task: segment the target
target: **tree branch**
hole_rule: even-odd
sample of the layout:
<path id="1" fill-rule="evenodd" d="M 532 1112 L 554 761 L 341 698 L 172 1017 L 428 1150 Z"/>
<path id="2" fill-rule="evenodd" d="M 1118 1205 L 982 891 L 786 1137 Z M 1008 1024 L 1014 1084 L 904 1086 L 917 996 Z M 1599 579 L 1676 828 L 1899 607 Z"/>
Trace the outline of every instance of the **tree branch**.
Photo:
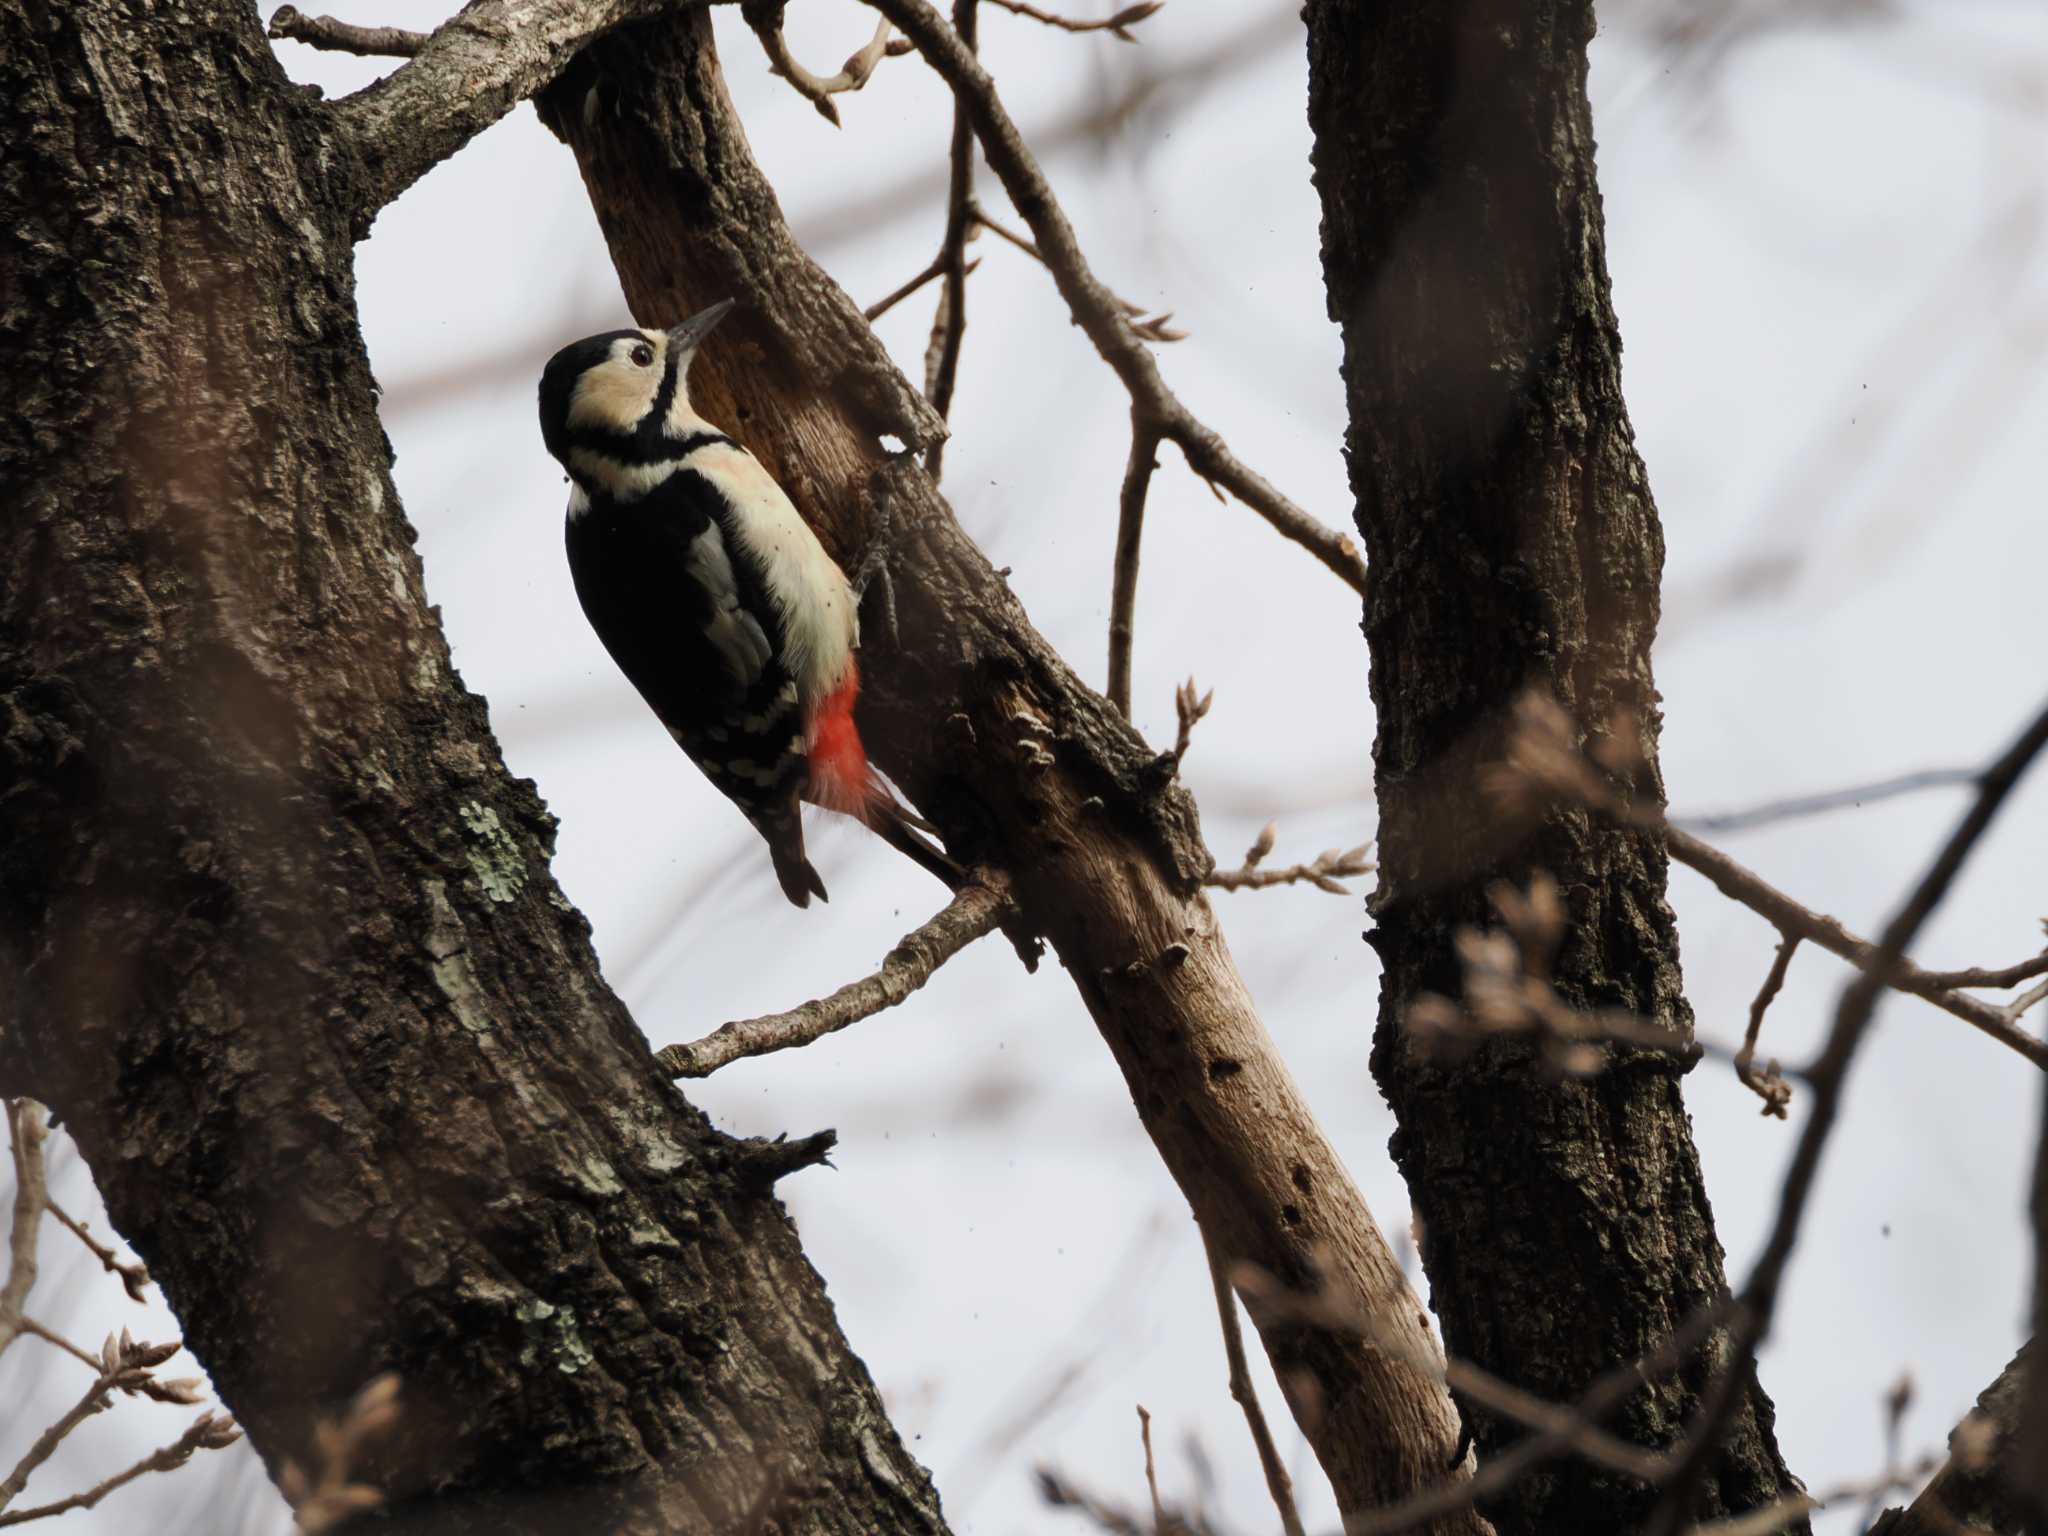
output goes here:
<path id="1" fill-rule="evenodd" d="M 1881 949 L 1851 932 L 1833 917 L 1810 910 L 1725 854 L 1688 833 L 1666 824 L 1666 839 L 1672 857 L 1701 873 L 1724 894 L 1759 913 L 1785 936 L 1806 939 L 1868 973 L 1880 962 Z M 1901 957 L 1889 965 L 1884 984 L 1923 999 L 1961 1019 L 2043 1068 L 2048 1070 L 2048 1044 L 2019 1029 L 2003 1009 L 1953 990 L 1941 974 L 1925 972 Z"/>
<path id="2" fill-rule="evenodd" d="M 1249 1373 L 1237 1311 L 1237 1299 L 1226 1272 L 1226 1265 L 1207 1232 L 1202 1235 L 1225 1347 L 1230 1392 L 1243 1411 L 1273 1501 L 1286 1536 L 1304 1536 L 1304 1528 L 1294 1501 L 1290 1476 L 1280 1458 Z M 1149 1436 L 1147 1440 L 1148 1475 L 1151 1469 Z"/>
<path id="3" fill-rule="evenodd" d="M 558 75 L 578 50 L 618 25 L 665 9 L 678 0 L 475 0 L 421 42 L 410 62 L 390 76 L 332 104 L 332 121 L 361 161 L 365 178 L 357 221 L 359 239 L 379 212 L 429 171 Z"/>
<path id="4" fill-rule="evenodd" d="M 2028 1374 L 2039 1348 L 2037 1340 L 2029 1340 L 1978 1398 L 1975 1406 L 1951 1432 L 1949 1460 L 1906 1509 L 1886 1512 L 1870 1529 L 1869 1536 L 1948 1536 L 1957 1531 L 2011 1531 L 2023 1528 L 2021 1420 Z"/>
<path id="5" fill-rule="evenodd" d="M 0 1528 L 52 1517 L 77 1509 L 91 1509 L 115 1489 L 151 1472 L 169 1472 L 183 1466 L 197 1451 L 227 1448 L 242 1436 L 233 1419 L 207 1412 L 202 1414 L 176 1441 L 153 1452 L 132 1465 L 87 1490 L 48 1504 L 0 1514 Z"/>
<path id="6" fill-rule="evenodd" d="M 834 127 L 842 126 L 838 111 L 831 98 L 835 94 L 861 90 L 883 58 L 892 53 L 889 36 L 890 26 L 886 20 L 879 23 L 870 42 L 849 56 L 835 76 L 821 78 L 797 62 L 788 47 L 783 28 L 784 5 L 781 0 L 742 0 L 742 13 L 769 57 L 771 72 L 787 80 Z"/>
<path id="7" fill-rule="evenodd" d="M 1736 1321 L 1724 1364 L 1707 1398 L 1682 1466 L 1667 1487 L 1649 1526 L 1653 1536 L 1665 1536 L 1682 1528 L 1701 1480 L 1747 1391 L 1757 1348 L 1768 1333 L 1782 1281 L 1818 1172 L 1821 1156 L 1838 1115 L 1850 1067 L 1873 1015 L 1882 989 L 1892 982 L 1907 946 L 1944 897 L 1964 863 L 2014 787 L 2048 742 L 2048 708 L 2044 708 L 1980 778 L 1972 805 L 1903 906 L 1888 924 L 1870 962 L 1843 992 L 1828 1039 L 1806 1074 L 1813 1102 L 1788 1169 L 1771 1233 L 1743 1291 L 1743 1311 Z"/>
<path id="8" fill-rule="evenodd" d="M 736 1060 L 803 1046 L 900 1003 L 926 984 L 937 969 L 967 946 L 1017 916 L 1006 878 L 993 870 L 977 870 L 937 915 L 905 936 L 890 952 L 877 972 L 787 1012 L 730 1022 L 697 1041 L 668 1046 L 656 1054 L 662 1070 L 676 1078 L 701 1078 Z"/>
<path id="9" fill-rule="evenodd" d="M 16 1185 L 11 1226 L 8 1276 L 0 1291 L 0 1354 L 28 1327 L 23 1308 L 38 1275 L 37 1258 L 41 1217 L 47 1201 L 47 1176 L 42 1149 L 48 1133 L 44 1108 L 33 1099 L 19 1098 L 4 1102 Z"/>
<path id="10" fill-rule="evenodd" d="M 964 247 L 975 231 L 974 182 L 974 136 L 965 105 L 956 98 L 949 142 L 947 212 L 941 247 L 935 262 L 945 280 L 932 323 L 925 361 L 925 395 L 940 418 L 950 418 L 965 327 L 966 278 L 969 270 Z M 954 26 L 963 47 L 971 51 L 977 46 L 978 0 L 954 0 Z M 942 477 L 945 439 L 934 440 L 925 451 L 925 471 L 935 483 Z"/>
<path id="11" fill-rule="evenodd" d="M 987 161 L 1032 232 L 1035 243 L 1073 317 L 1129 391 L 1135 412 L 1180 448 L 1198 477 L 1237 496 L 1286 538 L 1301 545 L 1364 597 L 1367 590 L 1364 563 L 1350 537 L 1315 520 L 1233 456 L 1220 436 L 1196 418 L 1165 384 L 1154 359 L 1117 299 L 1090 269 L 1067 218 L 976 58 L 926 0 L 868 0 L 896 25 L 947 83 L 972 120 Z"/>
<path id="12" fill-rule="evenodd" d="M 1138 39 L 1128 28 L 1150 17 L 1162 8 L 1164 0 L 1145 0 L 1128 6 L 1108 17 L 1097 19 L 1073 19 L 1042 10 L 1022 0 L 991 0 L 995 4 L 1013 13 L 1071 33 L 1106 31 L 1127 43 L 1136 43 Z"/>
<path id="13" fill-rule="evenodd" d="M 1155 469 L 1159 434 L 1134 405 L 1132 412 L 1132 439 L 1119 499 L 1119 517 L 1113 568 L 1106 695 L 1113 706 L 1128 719 L 1131 707 L 1131 675 L 1135 604 L 1143 523 L 1148 490 Z"/>
<path id="14" fill-rule="evenodd" d="M 370 56 L 411 57 L 419 53 L 431 34 L 394 27 L 354 25 L 328 16 L 308 17 L 290 5 L 283 5 L 272 16 L 266 33 L 270 38 L 296 41 L 319 50 Z"/>

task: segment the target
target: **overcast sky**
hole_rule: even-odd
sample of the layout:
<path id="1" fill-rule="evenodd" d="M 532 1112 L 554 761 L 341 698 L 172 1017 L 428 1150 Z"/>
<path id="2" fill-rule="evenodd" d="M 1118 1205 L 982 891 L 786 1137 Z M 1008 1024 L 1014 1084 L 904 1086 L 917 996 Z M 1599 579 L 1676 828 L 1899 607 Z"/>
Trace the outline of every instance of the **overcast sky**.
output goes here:
<path id="1" fill-rule="evenodd" d="M 1595 120 L 1629 406 L 1667 532 L 1664 769 L 1678 814 L 1983 761 L 2009 738 L 2043 693 L 2048 320 L 2048 9 L 2028 0 L 1808 5 L 1843 18 L 1755 27 L 1784 3 L 1612 5 L 1592 61 Z M 1225 1374 L 1199 1236 L 1135 1118 L 1120 1076 L 1056 963 L 1026 977 L 1005 945 L 980 945 L 906 1006 L 806 1050 L 729 1068 L 688 1093 L 735 1133 L 840 1129 L 839 1170 L 802 1173 L 783 1189 L 846 1329 L 938 1483 L 955 1530 L 993 1535 L 1051 1528 L 1028 1477 L 1043 1462 L 1123 1500 L 1143 1500 L 1134 1403 L 1153 1412 L 1165 1489 L 1254 1532 L 1274 1524 Z M 859 831 L 818 825 L 811 836 L 833 903 L 801 914 L 783 903 L 754 834 L 676 751 L 586 631 L 560 555 L 564 487 L 535 430 L 532 382 L 561 342 L 628 321 L 572 161 L 523 107 L 387 210 L 359 253 L 360 299 L 405 499 L 465 682 L 487 697 L 513 772 L 533 776 L 562 823 L 557 876 L 593 922 L 608 974 L 657 1046 L 804 1000 L 865 972 L 943 893 Z M 1292 6 L 1173 0 L 1132 47 L 984 9 L 983 50 L 1104 280 L 1192 333 L 1161 356 L 1170 381 L 1244 459 L 1330 523 L 1348 523 L 1338 338 L 1325 316 L 1308 161 L 1303 36 Z M 1910 1370 L 1909 1450 L 1933 1448 L 2020 1342 L 2031 1261 L 2023 1208 L 2042 1091 L 2023 1062 L 1929 1005 L 1892 996 L 1858 1068 L 1762 1369 L 1788 1464 L 1815 1489 L 1876 1469 L 1884 1390 Z M 1218 860 L 1232 863 L 1271 816 L 1287 863 L 1373 836 L 1366 660 L 1351 593 L 1240 507 L 1220 505 L 1165 451 L 1139 598 L 1134 710 L 1152 740 L 1171 742 L 1173 684 L 1191 673 L 1217 696 L 1184 769 Z M 1124 398 L 1032 264 L 989 239 L 980 246 L 945 485 L 961 518 L 1084 678 L 1102 679 L 1115 500 L 1129 430 Z M 835 131 L 776 79 L 730 8 L 718 33 L 747 130 L 801 240 L 858 301 L 870 303 L 927 262 L 939 239 L 947 98 L 915 60 L 887 61 Z M 1393 1123 L 1366 1070 L 1378 979 L 1360 899 L 1284 890 L 1217 897 L 1228 937 L 1272 1033 L 1388 1233 L 1407 1229 L 1408 1197 L 1384 1150 Z M 1729 851 L 1810 904 L 1872 934 L 1959 813 L 1950 790 L 1724 838 Z M 2006 964 L 2041 948 L 2048 773 L 2036 773 L 1916 950 L 1925 965 Z M 1768 1121 L 1724 1066 L 1702 1065 L 1686 1087 L 1732 1279 L 1748 1272 L 1800 1122 Z M 1733 1043 L 1774 948 L 1768 925 L 1675 868 L 1686 977 L 1702 1034 Z M 252 1457 L 240 1451 L 117 1495 L 72 1531 L 192 1530 L 284 1528 Z M 68 1442 L 36 1488 L 66 1493 L 180 1428 L 181 1416 L 126 1404 Z M 66 1293 L 74 1332 L 171 1336 L 169 1316 L 128 1307 L 50 1234 L 42 1298 Z M 1803 950 L 1769 1022 L 1766 1050 L 1800 1060 L 1816 1046 L 1846 968 Z M 868 36 L 871 12 L 802 0 L 787 23 L 798 56 L 827 70 Z M 8 1440 L 77 1392 L 76 1365 L 22 1347 L 5 1364 L 32 1393 Z M 1259 1361 L 1260 1382 L 1313 1527 L 1336 1510 Z M 284 67 L 339 94 L 381 69 L 282 44 Z M 901 305 L 881 327 L 907 374 L 920 378 L 930 295 Z M 1107 138 L 1072 124 L 1150 76 L 1155 84 Z M 416 5 L 334 4 L 349 20 L 420 25 Z M 1672 23 L 1713 14 L 1723 25 L 1682 51 L 1662 41 Z M 74 1155 L 60 1185 L 88 1201 Z"/>

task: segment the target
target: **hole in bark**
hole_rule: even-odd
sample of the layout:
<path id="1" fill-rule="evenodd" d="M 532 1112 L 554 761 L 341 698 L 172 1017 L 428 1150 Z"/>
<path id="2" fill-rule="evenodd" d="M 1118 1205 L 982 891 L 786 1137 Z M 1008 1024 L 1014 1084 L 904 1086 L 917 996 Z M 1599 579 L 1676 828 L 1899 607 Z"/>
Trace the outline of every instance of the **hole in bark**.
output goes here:
<path id="1" fill-rule="evenodd" d="M 1299 1163 L 1292 1165 L 1291 1178 L 1295 1188 L 1301 1193 L 1305 1195 L 1310 1194 L 1312 1186 L 1310 1176 L 1305 1166 Z"/>
<path id="2" fill-rule="evenodd" d="M 1290 1225 L 1298 1224 L 1301 1220 L 1301 1210 L 1295 1205 L 1290 1203 L 1283 1205 L 1281 1213 L 1284 1223 Z"/>
<path id="3" fill-rule="evenodd" d="M 1221 1082 L 1242 1072 L 1242 1062 L 1229 1058 L 1215 1058 L 1208 1064 L 1208 1074 L 1211 1082 Z"/>

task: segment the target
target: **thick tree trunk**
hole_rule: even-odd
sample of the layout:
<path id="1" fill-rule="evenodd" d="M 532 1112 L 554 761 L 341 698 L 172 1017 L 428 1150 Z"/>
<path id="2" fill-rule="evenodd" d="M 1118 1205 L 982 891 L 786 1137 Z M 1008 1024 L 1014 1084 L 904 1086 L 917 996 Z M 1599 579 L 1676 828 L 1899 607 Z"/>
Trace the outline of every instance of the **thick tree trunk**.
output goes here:
<path id="1" fill-rule="evenodd" d="M 0 1042 L 5 1088 L 50 1102 L 82 1145 L 117 1225 L 149 1263 L 226 1402 L 269 1461 L 307 1456 L 310 1422 L 386 1367 L 405 1378 L 402 1428 L 358 1477 L 392 1490 L 404 1528 L 512 1532 L 800 1530 L 862 1536 L 944 1530 L 928 1477 L 905 1453 L 780 1209 L 745 1157 L 663 1082 L 548 871 L 553 825 L 529 783 L 508 777 L 478 701 L 454 676 L 394 490 L 354 307 L 351 248 L 361 176 L 318 103 L 285 79 L 249 5 L 225 0 L 32 0 L 0 9 L 0 361 L 11 397 L 0 428 Z"/>
<path id="2" fill-rule="evenodd" d="M 625 28 L 583 54 L 537 104 L 575 150 L 636 317 L 663 325 L 724 296 L 741 302 L 697 361 L 692 390 L 709 419 L 728 425 L 771 467 L 833 551 L 850 564 L 870 533 L 875 496 L 891 503 L 900 642 L 869 605 L 863 645 L 863 729 L 878 759 L 940 827 L 956 856 L 1007 870 L 1027 919 L 1050 940 L 1128 1079 L 1139 1115 L 1199 1220 L 1223 1254 L 1365 1315 L 1382 1335 L 1373 1347 L 1286 1313 L 1254 1313 L 1266 1348 L 1343 1507 L 1364 1509 L 1467 1474 L 1448 1470 L 1458 1433 L 1446 1394 L 1424 1366 L 1437 1350 L 1420 1307 L 1357 1190 L 1312 1118 L 1256 1013 L 1199 884 L 1210 863 L 1188 798 L 1161 759 L 1049 649 L 909 455 L 892 460 L 880 438 L 920 447 L 944 428 L 901 377 L 849 298 L 795 246 L 723 88 L 707 18 L 700 12 Z M 1468 1509 L 1430 1527 L 1443 1532 L 1484 1530 Z"/>
<path id="3" fill-rule="evenodd" d="M 1616 1048 L 1597 1077 L 1556 1082 L 1523 1044 L 1496 1040 L 1459 1065 L 1433 1061 L 1410 1046 L 1401 1021 L 1421 993 L 1462 993 L 1452 939 L 1460 924 L 1491 925 L 1487 883 L 1548 869 L 1565 890 L 1571 929 L 1555 968 L 1560 991 L 1585 1007 L 1623 1007 L 1683 1035 L 1690 1029 L 1658 841 L 1556 813 L 1530 838 L 1503 835 L 1479 786 L 1479 768 L 1500 755 L 1513 700 L 1531 685 L 1551 693 L 1592 738 L 1622 709 L 1635 712 L 1652 766 L 1637 788 L 1655 795 L 1656 698 L 1648 656 L 1658 615 L 1662 535 L 1623 405 L 1585 83 L 1591 0 L 1309 1 L 1310 109 L 1330 311 L 1343 328 L 1350 473 L 1375 591 L 1368 608 L 1383 878 L 1371 905 L 1385 976 L 1372 1067 L 1400 1122 L 1393 1146 L 1423 1222 L 1422 1253 L 1450 1349 L 1549 1399 L 1571 1399 L 1599 1372 L 1646 1351 L 1692 1311 L 1726 1294 L 1721 1256 L 1680 1091 L 1681 1058 Z M 1612 1531 L 1634 1528 L 1655 1494 L 1575 1461 L 1559 1464 L 1488 1507 L 1503 1532 Z M 1697 1512 L 1706 1517 L 1768 1501 L 1789 1487 L 1762 1391 L 1754 1392 Z M 1643 1445 L 1671 1445 L 1695 1408 L 1711 1349 L 1687 1371 L 1639 1392 L 1617 1426 Z M 1470 1409 L 1482 1458 L 1520 1437 L 1514 1425 Z"/>

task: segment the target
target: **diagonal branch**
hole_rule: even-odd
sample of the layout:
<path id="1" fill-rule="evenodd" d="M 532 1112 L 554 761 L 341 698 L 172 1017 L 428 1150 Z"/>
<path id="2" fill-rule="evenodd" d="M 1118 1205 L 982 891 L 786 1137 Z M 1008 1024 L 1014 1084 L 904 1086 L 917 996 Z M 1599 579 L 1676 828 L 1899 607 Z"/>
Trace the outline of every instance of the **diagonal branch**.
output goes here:
<path id="1" fill-rule="evenodd" d="M 1666 839 L 1672 857 L 1701 873 L 1726 895 L 1760 914 L 1785 936 L 1803 938 L 1868 972 L 1879 962 L 1880 948 L 1857 936 L 1833 917 L 1810 910 L 1725 854 L 1677 827 L 1666 825 Z M 1941 974 L 1926 972 L 1901 957 L 1890 964 L 1884 982 L 1901 991 L 1920 997 L 1970 1024 L 2044 1069 L 2048 1069 L 2048 1045 L 2019 1028 L 2006 1010 L 1954 990 Z"/>
<path id="2" fill-rule="evenodd" d="M 700 1040 L 666 1047 L 656 1054 L 661 1068 L 675 1078 L 701 1078 L 736 1060 L 803 1046 L 902 1002 L 929 981 L 938 968 L 970 944 L 1017 915 L 1006 878 L 991 870 L 978 870 L 939 913 L 898 942 L 875 973 L 788 1012 L 729 1022 Z"/>
<path id="3" fill-rule="evenodd" d="M 1058 202 L 980 63 L 927 0 L 868 0 L 904 34 L 947 83 L 972 120 L 986 160 L 1032 232 L 1034 243 L 1074 318 L 1130 393 L 1134 411 L 1180 448 L 1193 471 L 1213 487 L 1231 492 L 1289 540 L 1300 544 L 1362 596 L 1367 592 L 1365 567 L 1353 539 L 1304 512 L 1232 454 L 1220 436 L 1194 416 L 1165 384 L 1152 354 L 1116 298 L 1093 273 Z"/>
<path id="4" fill-rule="evenodd" d="M 1269 1491 L 1286 1536 L 1304 1536 L 1304 1528 L 1293 1497 L 1291 1479 L 1280 1457 L 1251 1379 L 1237 1312 L 1238 1301 L 1227 1274 L 1225 1261 L 1206 1232 L 1202 1234 L 1224 1341 L 1231 1396 L 1239 1403 L 1253 1439 Z M 1151 1470 L 1149 1435 L 1147 1453 L 1148 1475 Z M 1163 1529 L 1163 1523 L 1155 1518 L 1155 1525 Z M 1155 1489 L 1155 1511 L 1158 1503 Z"/>
<path id="5" fill-rule="evenodd" d="M 956 99 L 949 146 L 947 213 L 940 251 L 934 262 L 945 282 L 933 320 L 926 355 L 925 395 L 940 418 L 950 418 L 965 327 L 966 279 L 969 269 L 964 248 L 975 232 L 974 185 L 974 136 L 965 105 Z M 978 0 L 954 0 L 955 33 L 970 52 L 977 46 Z M 925 450 L 925 471 L 935 483 L 942 477 L 945 438 L 937 438 Z"/>
<path id="6" fill-rule="evenodd" d="M 675 0 L 476 0 L 423 40 L 410 62 L 386 78 L 335 103 L 329 110 L 338 135 L 353 148 L 364 172 L 356 231 L 361 238 L 378 212 L 433 168 L 554 78 L 584 46 L 619 25 L 667 9 Z"/>
<path id="7" fill-rule="evenodd" d="M 1743 1311 L 1733 1327 L 1724 1365 L 1702 1409 L 1686 1455 L 1649 1524 L 1653 1536 L 1668 1536 L 1682 1526 L 1709 1463 L 1719 1450 L 1738 1406 L 1745 1400 L 1758 1346 L 1768 1333 L 1782 1280 L 1816 1181 L 1821 1157 L 1840 1109 L 1850 1067 L 1870 1023 L 1883 988 L 1892 980 L 1908 945 L 1945 896 L 1961 868 L 2015 786 L 2048 743 L 2048 708 L 2044 708 L 1980 778 L 1972 805 L 1900 910 L 1887 925 L 1871 961 L 1843 992 L 1828 1039 L 1806 1074 L 1813 1102 L 1786 1176 L 1771 1233 L 1743 1291 Z"/>

